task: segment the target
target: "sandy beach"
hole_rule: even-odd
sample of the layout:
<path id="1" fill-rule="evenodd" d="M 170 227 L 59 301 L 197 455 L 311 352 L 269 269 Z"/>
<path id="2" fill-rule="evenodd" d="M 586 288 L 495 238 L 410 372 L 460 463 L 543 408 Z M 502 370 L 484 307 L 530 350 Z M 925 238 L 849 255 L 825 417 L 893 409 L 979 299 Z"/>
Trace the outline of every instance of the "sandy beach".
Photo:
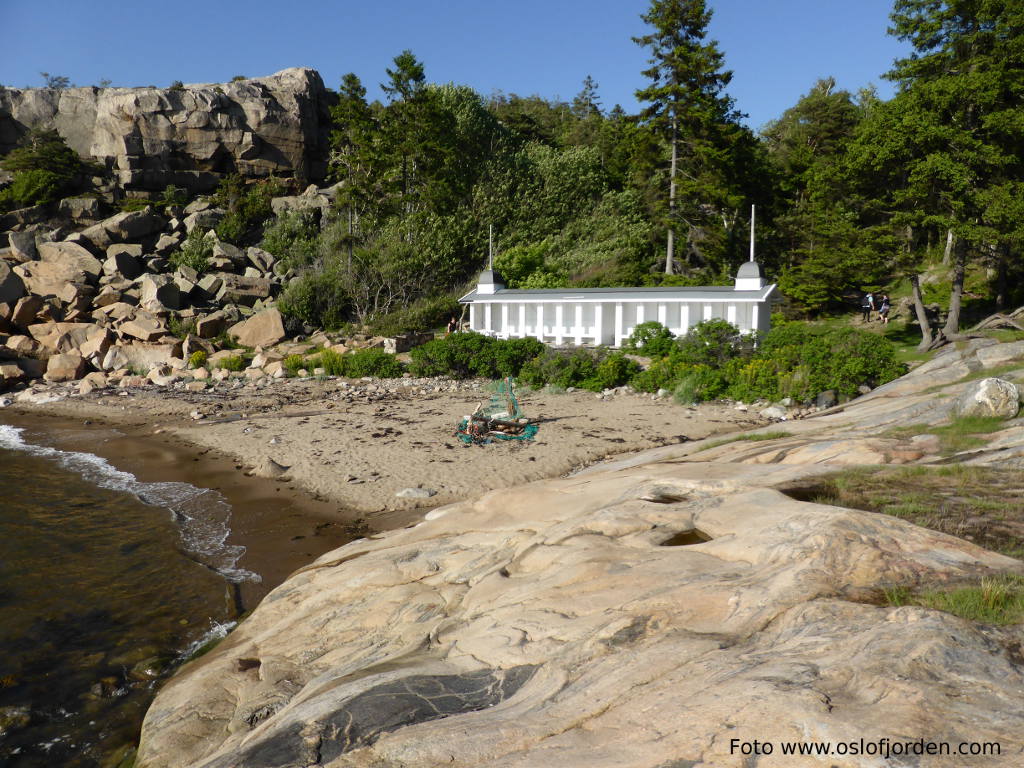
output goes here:
<path id="1" fill-rule="evenodd" d="M 623 392 L 601 396 L 587 391 L 560 392 L 524 391 L 520 398 L 524 414 L 539 421 L 539 431 L 532 442 L 498 441 L 485 445 L 464 445 L 453 434 L 460 419 L 492 395 L 485 382 L 409 379 L 381 380 L 285 379 L 258 386 L 239 378 L 196 392 L 156 387 L 101 390 L 82 396 L 72 387 L 49 389 L 64 398 L 39 405 L 18 404 L 8 409 L 29 416 L 43 414 L 81 425 L 87 422 L 109 424 L 128 438 L 161 445 L 171 453 L 148 466 L 179 474 L 193 483 L 214 480 L 218 487 L 234 486 L 234 492 L 277 499 L 299 494 L 308 496 L 304 511 L 347 525 L 362 517 L 373 531 L 399 527 L 417 520 L 426 510 L 489 490 L 561 475 L 616 455 L 763 425 L 757 414 L 739 411 L 729 404 L 710 404 L 687 407 L 647 395 Z M 82 436 L 116 461 L 138 462 L 139 445 Z M 407 489 L 423 489 L 422 498 L 403 498 L 395 495 Z M 268 460 L 286 468 L 280 477 L 268 470 Z"/>
<path id="2" fill-rule="evenodd" d="M 36 385 L 39 404 L 21 402 L 0 410 L 0 422 L 44 430 L 57 448 L 95 453 L 145 482 L 180 481 L 221 492 L 232 507 L 228 544 L 246 548 L 237 565 L 261 577 L 234 585 L 238 610 L 251 610 L 273 588 L 320 556 L 358 537 L 417 524 L 429 510 L 488 491 L 563 475 L 606 459 L 641 450 L 765 425 L 754 409 L 746 413 L 729 404 L 676 405 L 669 399 L 623 391 L 602 396 L 586 391 L 520 393 L 523 412 L 540 423 L 534 440 L 465 445 L 456 438 L 455 429 L 462 417 L 491 398 L 490 383 L 424 379 L 356 380 L 329 378 L 265 380 L 258 385 L 240 377 L 212 384 L 201 392 L 158 386 L 101 389 L 82 396 L 75 385 Z M 396 495 L 408 488 L 423 489 L 418 499 Z M 283 475 L 267 472 L 268 460 L 286 468 Z"/>

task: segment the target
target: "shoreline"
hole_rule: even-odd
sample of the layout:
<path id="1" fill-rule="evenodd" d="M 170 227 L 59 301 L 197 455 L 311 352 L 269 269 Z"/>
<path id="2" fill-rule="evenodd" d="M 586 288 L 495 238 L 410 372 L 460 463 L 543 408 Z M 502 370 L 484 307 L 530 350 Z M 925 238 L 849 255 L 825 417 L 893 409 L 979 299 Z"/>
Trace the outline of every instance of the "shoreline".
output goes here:
<path id="1" fill-rule="evenodd" d="M 327 380 L 284 380 L 266 388 L 228 383 L 224 392 L 192 393 L 158 388 L 103 390 L 84 396 L 55 385 L 49 390 L 65 395 L 59 401 L 36 405 L 17 403 L 0 411 L 0 422 L 45 431 L 59 448 L 91 452 L 146 482 L 177 480 L 220 491 L 233 507 L 228 542 L 247 548 L 237 566 L 260 574 L 263 583 L 244 582 L 238 586 L 245 609 L 251 609 L 272 588 L 320 556 L 358 537 L 415 524 L 431 509 L 491 490 L 561 476 L 600 461 L 645 449 L 760 426 L 765 421 L 727 405 L 680 406 L 647 395 L 621 394 L 604 397 L 583 391 L 554 394 L 534 391 L 522 398 L 525 413 L 541 421 L 536 441 L 463 446 L 452 434 L 459 418 L 491 395 L 481 384 L 392 380 L 357 381 Z M 422 498 L 398 498 L 395 493 L 407 488 L 424 489 Z M 268 459 L 287 467 L 279 478 L 266 471 Z"/>

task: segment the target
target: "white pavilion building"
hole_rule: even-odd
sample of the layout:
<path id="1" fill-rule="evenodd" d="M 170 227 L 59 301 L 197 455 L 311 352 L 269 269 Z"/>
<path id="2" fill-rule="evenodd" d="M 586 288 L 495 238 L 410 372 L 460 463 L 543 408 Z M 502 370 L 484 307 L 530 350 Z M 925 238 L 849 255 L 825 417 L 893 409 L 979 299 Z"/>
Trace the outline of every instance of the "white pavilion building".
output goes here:
<path id="1" fill-rule="evenodd" d="M 555 345 L 600 345 L 619 348 L 639 323 L 656 320 L 678 336 L 701 321 L 718 318 L 736 325 L 742 333 L 765 332 L 770 328 L 770 311 L 776 284 L 766 284 L 756 261 L 751 260 L 740 266 L 733 286 L 600 288 L 520 290 L 506 288 L 500 275 L 491 269 L 482 271 L 476 289 L 460 298 L 460 303 L 469 305 L 469 329 L 503 339 L 529 337 Z"/>

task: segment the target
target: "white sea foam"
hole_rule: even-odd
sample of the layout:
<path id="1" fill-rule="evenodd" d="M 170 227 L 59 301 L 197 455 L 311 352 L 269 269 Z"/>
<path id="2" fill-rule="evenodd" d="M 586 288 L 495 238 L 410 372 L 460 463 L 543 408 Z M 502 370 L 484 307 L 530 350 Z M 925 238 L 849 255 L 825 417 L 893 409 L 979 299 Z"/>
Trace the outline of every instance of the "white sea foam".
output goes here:
<path id="1" fill-rule="evenodd" d="M 133 494 L 144 503 L 169 510 L 178 526 L 185 550 L 202 563 L 220 573 L 230 582 L 260 581 L 259 575 L 235 566 L 246 550 L 243 546 L 227 544 L 231 509 L 226 499 L 217 491 L 199 488 L 183 482 L 143 483 L 130 473 L 119 470 L 100 457 L 90 453 L 61 450 L 48 446 L 29 443 L 22 436 L 24 429 L 0 424 L 0 449 L 19 451 L 54 461 L 66 469 L 79 475 L 85 480 L 105 489 Z"/>
<path id="2" fill-rule="evenodd" d="M 222 639 L 237 625 L 237 621 L 229 621 L 222 623 L 212 620 L 210 629 L 190 644 L 178 654 L 177 661 L 181 662 L 189 659 L 204 646 L 214 640 Z"/>

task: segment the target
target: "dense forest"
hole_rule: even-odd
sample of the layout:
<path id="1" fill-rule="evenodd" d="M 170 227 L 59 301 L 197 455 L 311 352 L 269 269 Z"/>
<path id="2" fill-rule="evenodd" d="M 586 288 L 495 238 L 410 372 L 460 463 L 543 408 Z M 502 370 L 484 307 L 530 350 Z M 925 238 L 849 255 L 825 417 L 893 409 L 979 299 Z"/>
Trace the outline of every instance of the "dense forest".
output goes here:
<path id="1" fill-rule="evenodd" d="M 757 256 L 770 278 L 779 282 L 790 316 L 815 317 L 848 307 L 865 290 L 883 288 L 912 308 L 922 328 L 922 347 L 956 337 L 963 313 L 1001 309 L 1024 301 L 1022 247 L 1024 216 L 1024 6 L 1016 0 L 895 0 L 888 31 L 911 46 L 911 53 L 882 75 L 897 84 L 896 96 L 882 101 L 870 87 L 851 94 L 824 71 L 799 101 L 755 135 L 727 91 L 732 76 L 716 43 L 706 37 L 712 10 L 704 0 L 651 0 L 642 18 L 648 33 L 633 40 L 648 53 L 648 68 L 637 74 L 638 114 L 602 103 L 599 84 L 587 75 L 571 102 L 502 93 L 485 96 L 464 85 L 430 83 L 426 65 L 407 49 L 381 75 L 385 101 L 368 101 L 365 86 L 354 72 L 342 77 L 332 113 L 330 172 L 335 194 L 330 215 L 295 212 L 269 219 L 269 195 L 279 193 L 273 182 L 244 188 L 238 178 L 227 180 L 218 194 L 232 209 L 221 238 L 261 243 L 295 273 L 280 306 L 295 319 L 324 328 L 355 321 L 384 331 L 438 323 L 485 265 L 490 227 L 498 247 L 495 265 L 511 287 L 725 284 L 746 259 L 751 206 L 757 205 Z M 58 188 L 61 180 L 26 172 L 3 194 L 18 196 L 18 184 Z M 13 171 L 22 156 L 12 152 L 4 164 Z"/>
<path id="2" fill-rule="evenodd" d="M 1013 0 L 896 0 L 889 32 L 912 45 L 912 53 L 884 74 L 899 86 L 894 99 L 881 101 L 871 89 L 850 94 L 825 73 L 797 103 L 755 136 L 727 93 L 731 75 L 715 42 L 706 38 L 711 9 L 701 0 L 653 0 L 644 18 L 650 33 L 634 41 L 650 53 L 648 69 L 637 75 L 640 114 L 602 105 L 598 85 L 588 76 L 570 103 L 514 94 L 482 96 L 466 86 L 429 84 L 424 64 L 404 50 L 385 73 L 386 103 L 369 102 L 356 74 L 344 76 L 334 117 L 331 166 L 338 187 L 335 219 L 318 235 L 314 222 L 289 221 L 271 226 L 271 240 L 286 230 L 295 243 L 292 262 L 307 275 L 288 293 L 291 308 L 311 321 L 369 320 L 408 306 L 437 310 L 451 301 L 483 265 L 490 224 L 501 247 L 495 264 L 512 287 L 708 284 L 728 282 L 746 256 L 750 205 L 758 206 L 758 258 L 788 298 L 791 312 L 812 316 L 840 307 L 860 290 L 902 284 L 924 318 L 924 303 L 939 300 L 949 319 L 935 334 L 955 335 L 965 291 L 997 308 L 1020 301 L 1024 116 L 1024 6 Z M 944 282 L 922 287 L 919 276 L 935 262 Z"/>

